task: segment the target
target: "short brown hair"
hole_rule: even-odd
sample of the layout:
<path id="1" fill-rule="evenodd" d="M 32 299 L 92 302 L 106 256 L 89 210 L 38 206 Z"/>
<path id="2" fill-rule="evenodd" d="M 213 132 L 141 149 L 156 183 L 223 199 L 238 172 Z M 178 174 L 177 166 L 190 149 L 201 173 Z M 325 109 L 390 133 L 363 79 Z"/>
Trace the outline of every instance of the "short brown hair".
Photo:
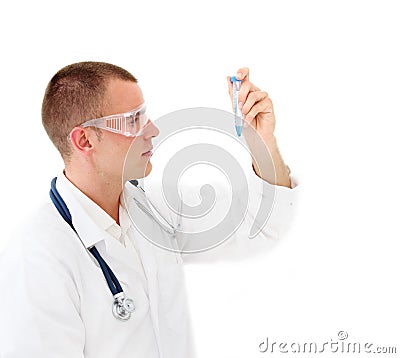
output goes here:
<path id="1" fill-rule="evenodd" d="M 68 136 L 71 130 L 85 121 L 94 118 L 102 117 L 105 100 L 105 95 L 109 80 L 114 79 L 120 79 L 137 83 L 137 79 L 131 74 L 123 68 L 108 63 L 100 62 L 80 62 L 65 67 L 56 73 L 50 81 L 46 89 L 42 105 L 42 123 L 49 137 L 60 153 L 64 160 L 70 156 L 71 152 L 70 144 L 68 140 Z"/>

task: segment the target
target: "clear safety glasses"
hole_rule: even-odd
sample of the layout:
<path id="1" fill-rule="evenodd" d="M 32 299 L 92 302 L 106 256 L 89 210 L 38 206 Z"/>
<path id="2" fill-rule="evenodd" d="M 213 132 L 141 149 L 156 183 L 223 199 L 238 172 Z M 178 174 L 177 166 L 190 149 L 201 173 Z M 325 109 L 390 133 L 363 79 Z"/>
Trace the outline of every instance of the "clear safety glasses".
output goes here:
<path id="1" fill-rule="evenodd" d="M 129 137 L 138 136 L 148 121 L 148 117 L 146 113 L 146 103 L 143 103 L 140 107 L 129 112 L 107 116 L 105 117 L 89 120 L 80 125 L 80 126 L 84 128 L 89 127 L 94 127 L 99 128 L 123 135 Z"/>

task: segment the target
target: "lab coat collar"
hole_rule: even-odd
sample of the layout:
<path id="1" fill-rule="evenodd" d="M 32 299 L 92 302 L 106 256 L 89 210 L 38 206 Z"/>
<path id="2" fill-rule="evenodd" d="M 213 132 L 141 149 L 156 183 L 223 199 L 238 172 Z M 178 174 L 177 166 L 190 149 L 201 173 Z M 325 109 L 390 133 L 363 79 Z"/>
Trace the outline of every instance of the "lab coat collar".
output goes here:
<path id="1" fill-rule="evenodd" d="M 65 174 L 61 175 L 61 179 L 69 189 L 75 198 L 80 204 L 92 219 L 102 229 L 107 230 L 117 222 L 97 204 L 76 187 L 75 185 L 66 178 Z"/>
<path id="2" fill-rule="evenodd" d="M 57 178 L 56 187 L 67 206 L 71 214 L 73 224 L 77 233 L 85 247 L 89 248 L 101 241 L 112 236 L 104 230 L 109 228 L 115 221 L 106 213 L 86 196 L 85 199 L 92 215 L 83 207 L 80 200 L 78 200 L 79 196 L 84 194 L 67 179 L 62 172 Z M 99 216 L 99 220 L 94 220 L 93 215 L 94 211 Z"/>

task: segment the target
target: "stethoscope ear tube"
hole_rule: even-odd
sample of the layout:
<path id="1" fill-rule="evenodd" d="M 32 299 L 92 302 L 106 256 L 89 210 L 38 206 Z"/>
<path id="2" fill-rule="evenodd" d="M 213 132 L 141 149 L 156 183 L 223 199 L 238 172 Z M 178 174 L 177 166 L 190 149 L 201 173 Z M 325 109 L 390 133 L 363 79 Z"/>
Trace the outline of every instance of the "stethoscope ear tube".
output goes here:
<path id="1" fill-rule="evenodd" d="M 109 288 L 114 298 L 112 309 L 113 315 L 118 319 L 122 321 L 128 320 L 135 309 L 135 307 L 132 299 L 126 298 L 122 288 L 117 278 L 111 269 L 102 257 L 95 246 L 93 246 L 88 249 L 97 261 L 107 282 Z M 79 237 L 72 223 L 72 217 L 68 208 L 58 191 L 56 187 L 56 182 L 57 178 L 54 178 L 51 182 L 50 197 L 57 210 L 62 217 L 76 233 Z"/>
<path id="2" fill-rule="evenodd" d="M 56 208 L 62 217 L 69 225 L 72 229 L 76 232 L 76 231 L 72 223 L 72 218 L 67 206 L 56 188 L 56 182 L 57 178 L 56 177 L 52 179 L 51 184 L 50 197 Z"/>

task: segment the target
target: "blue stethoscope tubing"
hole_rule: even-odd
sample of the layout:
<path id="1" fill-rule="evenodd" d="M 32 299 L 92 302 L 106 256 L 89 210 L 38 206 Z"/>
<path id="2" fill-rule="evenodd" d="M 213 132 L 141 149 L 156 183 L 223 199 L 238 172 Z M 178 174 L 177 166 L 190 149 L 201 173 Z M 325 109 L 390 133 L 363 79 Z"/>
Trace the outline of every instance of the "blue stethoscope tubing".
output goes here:
<path id="1" fill-rule="evenodd" d="M 135 307 L 132 300 L 125 297 L 122 287 L 117 278 L 109 266 L 102 257 L 95 246 L 89 248 L 90 253 L 95 257 L 103 273 L 109 288 L 114 297 L 113 308 L 113 315 L 120 320 L 124 321 L 128 320 L 135 309 Z M 56 187 L 56 182 L 57 178 L 53 178 L 51 182 L 50 197 L 52 201 L 59 213 L 65 221 L 72 228 L 75 233 L 79 236 L 72 222 L 72 217 L 68 208 L 58 191 Z"/>

